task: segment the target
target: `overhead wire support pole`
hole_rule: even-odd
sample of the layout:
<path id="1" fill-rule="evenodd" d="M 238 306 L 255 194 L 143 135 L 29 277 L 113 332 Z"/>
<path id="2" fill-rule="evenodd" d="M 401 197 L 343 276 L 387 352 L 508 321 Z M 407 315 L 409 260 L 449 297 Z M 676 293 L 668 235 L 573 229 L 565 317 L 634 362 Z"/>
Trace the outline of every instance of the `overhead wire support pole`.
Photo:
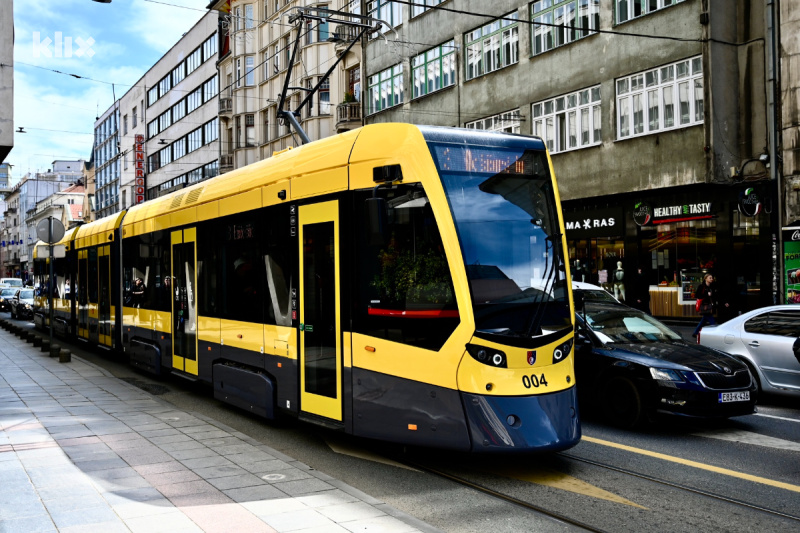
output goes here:
<path id="1" fill-rule="evenodd" d="M 276 115 L 286 121 L 299 135 L 303 144 L 312 142 L 297 119 L 301 116 L 300 110 L 311 101 L 314 95 L 354 45 L 367 33 L 379 32 L 382 25 L 390 26 L 385 22 L 371 17 L 323 8 L 305 7 L 290 8 L 289 12 L 294 12 L 289 18 L 289 23 L 297 23 L 297 33 L 287 68 L 286 76 L 280 98 Z M 333 22 L 338 24 L 361 28 L 359 35 L 351 41 L 346 49 L 319 80 L 313 88 L 307 88 L 289 87 L 290 80 L 300 42 L 303 25 L 306 20 L 317 20 L 321 22 Z M 300 89 L 308 93 L 295 110 L 283 110 L 289 89 Z M 351 19 L 357 19 L 362 22 L 356 22 Z"/>

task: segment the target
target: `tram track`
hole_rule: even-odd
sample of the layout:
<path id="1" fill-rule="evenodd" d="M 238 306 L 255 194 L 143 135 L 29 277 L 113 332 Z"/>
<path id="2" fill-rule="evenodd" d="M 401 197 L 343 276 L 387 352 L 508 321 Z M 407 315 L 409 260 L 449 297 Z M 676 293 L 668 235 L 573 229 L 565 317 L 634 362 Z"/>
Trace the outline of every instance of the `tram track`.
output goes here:
<path id="1" fill-rule="evenodd" d="M 800 516 L 792 515 L 725 496 L 665 480 L 623 468 L 603 463 L 589 459 L 578 457 L 568 453 L 560 452 L 557 455 L 566 459 L 590 465 L 655 483 L 661 485 L 695 494 L 725 503 L 735 505 L 757 511 L 773 516 L 800 522 Z"/>
<path id="2" fill-rule="evenodd" d="M 442 471 L 438 469 L 412 461 L 406 459 L 397 461 L 405 465 L 450 481 L 462 486 L 467 487 L 502 501 L 507 502 L 563 523 L 577 527 L 589 532 L 600 533 L 608 533 L 606 530 L 600 529 L 562 514 L 555 512 L 534 504 L 500 492 L 462 477 Z"/>

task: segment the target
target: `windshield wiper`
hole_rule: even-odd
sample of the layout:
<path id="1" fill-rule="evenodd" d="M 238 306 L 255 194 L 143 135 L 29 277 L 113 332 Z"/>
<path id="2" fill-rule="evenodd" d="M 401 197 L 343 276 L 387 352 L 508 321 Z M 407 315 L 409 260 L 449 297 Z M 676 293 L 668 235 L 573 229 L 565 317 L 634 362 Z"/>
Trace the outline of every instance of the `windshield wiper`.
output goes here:
<path id="1" fill-rule="evenodd" d="M 546 253 L 547 262 L 545 265 L 545 270 L 550 263 L 549 271 L 540 295 L 535 296 L 533 302 L 533 314 L 527 332 L 528 337 L 532 337 L 535 330 L 537 334 L 541 334 L 541 322 L 545 315 L 545 305 L 542 304 L 546 295 L 550 295 L 551 285 L 555 277 L 556 264 L 557 258 L 555 253 L 556 249 L 555 238 L 560 242 L 561 234 L 557 233 L 546 237 L 545 241 L 551 243 L 546 248 L 547 253 L 551 248 L 553 252 L 553 257 L 551 262 L 550 254 Z"/>

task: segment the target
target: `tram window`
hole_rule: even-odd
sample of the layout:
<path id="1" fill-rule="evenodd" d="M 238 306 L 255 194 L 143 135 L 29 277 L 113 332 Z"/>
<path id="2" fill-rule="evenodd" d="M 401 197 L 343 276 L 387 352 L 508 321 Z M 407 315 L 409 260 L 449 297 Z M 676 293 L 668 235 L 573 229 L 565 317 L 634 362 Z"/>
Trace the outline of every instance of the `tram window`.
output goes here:
<path id="1" fill-rule="evenodd" d="M 166 278 L 170 276 L 170 262 L 169 233 L 165 231 L 157 231 L 123 240 L 123 305 L 130 307 L 138 307 L 161 311 L 171 311 L 170 291 Z M 143 294 L 134 296 L 133 289 L 136 278 L 141 279 L 144 286 Z"/>
<path id="2" fill-rule="evenodd" d="M 92 247 L 88 249 L 88 299 L 89 303 L 98 303 L 98 251 L 97 247 Z"/>
<path id="3" fill-rule="evenodd" d="M 420 183 L 378 188 L 377 195 L 384 199 L 387 211 L 381 239 L 370 238 L 375 229 L 370 227 L 366 203 L 373 194 L 372 190 L 356 191 L 355 199 L 356 224 L 355 264 L 357 269 L 353 317 L 354 330 L 360 333 L 433 350 L 439 350 L 459 323 L 451 275 L 437 224 L 425 192 Z"/>
<path id="4" fill-rule="evenodd" d="M 221 276 L 223 280 L 221 313 L 224 318 L 232 320 L 263 323 L 263 303 L 268 300 L 265 291 L 265 268 L 262 258 L 260 228 L 254 213 L 247 213 L 228 217 L 221 220 L 217 227 L 217 242 L 221 243 Z"/>
<path id="5" fill-rule="evenodd" d="M 264 241 L 263 262 L 265 269 L 266 295 L 265 304 L 265 323 L 286 326 L 291 326 L 291 301 L 290 296 L 293 281 L 292 274 L 291 249 L 293 245 L 289 229 L 290 215 L 288 206 L 277 206 L 269 208 L 266 212 L 268 224 L 264 224 Z"/>
<path id="6" fill-rule="evenodd" d="M 218 266 L 221 260 L 220 249 L 215 235 L 214 228 L 218 223 L 214 220 L 198 226 L 197 256 L 198 304 L 198 315 L 212 317 L 220 317 L 219 300 L 219 270 Z"/>

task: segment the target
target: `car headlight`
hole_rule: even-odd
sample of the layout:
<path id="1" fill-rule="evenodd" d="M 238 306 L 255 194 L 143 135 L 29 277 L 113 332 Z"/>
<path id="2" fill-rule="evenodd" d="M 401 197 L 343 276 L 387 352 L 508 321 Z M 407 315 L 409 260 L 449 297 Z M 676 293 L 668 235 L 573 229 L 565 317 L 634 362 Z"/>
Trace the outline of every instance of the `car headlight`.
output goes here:
<path id="1" fill-rule="evenodd" d="M 482 346 L 470 344 L 466 344 L 466 348 L 469 354 L 476 360 L 481 363 L 491 366 L 501 368 L 507 368 L 506 354 L 499 350 Z"/>
<path id="2" fill-rule="evenodd" d="M 664 381 L 674 381 L 679 382 L 684 381 L 681 375 L 675 370 L 667 369 L 655 368 L 651 367 L 650 372 L 653 379 Z"/>
<path id="3" fill-rule="evenodd" d="M 33 307 L 29 304 L 25 304 L 24 307 L 24 309 L 30 309 Z"/>

